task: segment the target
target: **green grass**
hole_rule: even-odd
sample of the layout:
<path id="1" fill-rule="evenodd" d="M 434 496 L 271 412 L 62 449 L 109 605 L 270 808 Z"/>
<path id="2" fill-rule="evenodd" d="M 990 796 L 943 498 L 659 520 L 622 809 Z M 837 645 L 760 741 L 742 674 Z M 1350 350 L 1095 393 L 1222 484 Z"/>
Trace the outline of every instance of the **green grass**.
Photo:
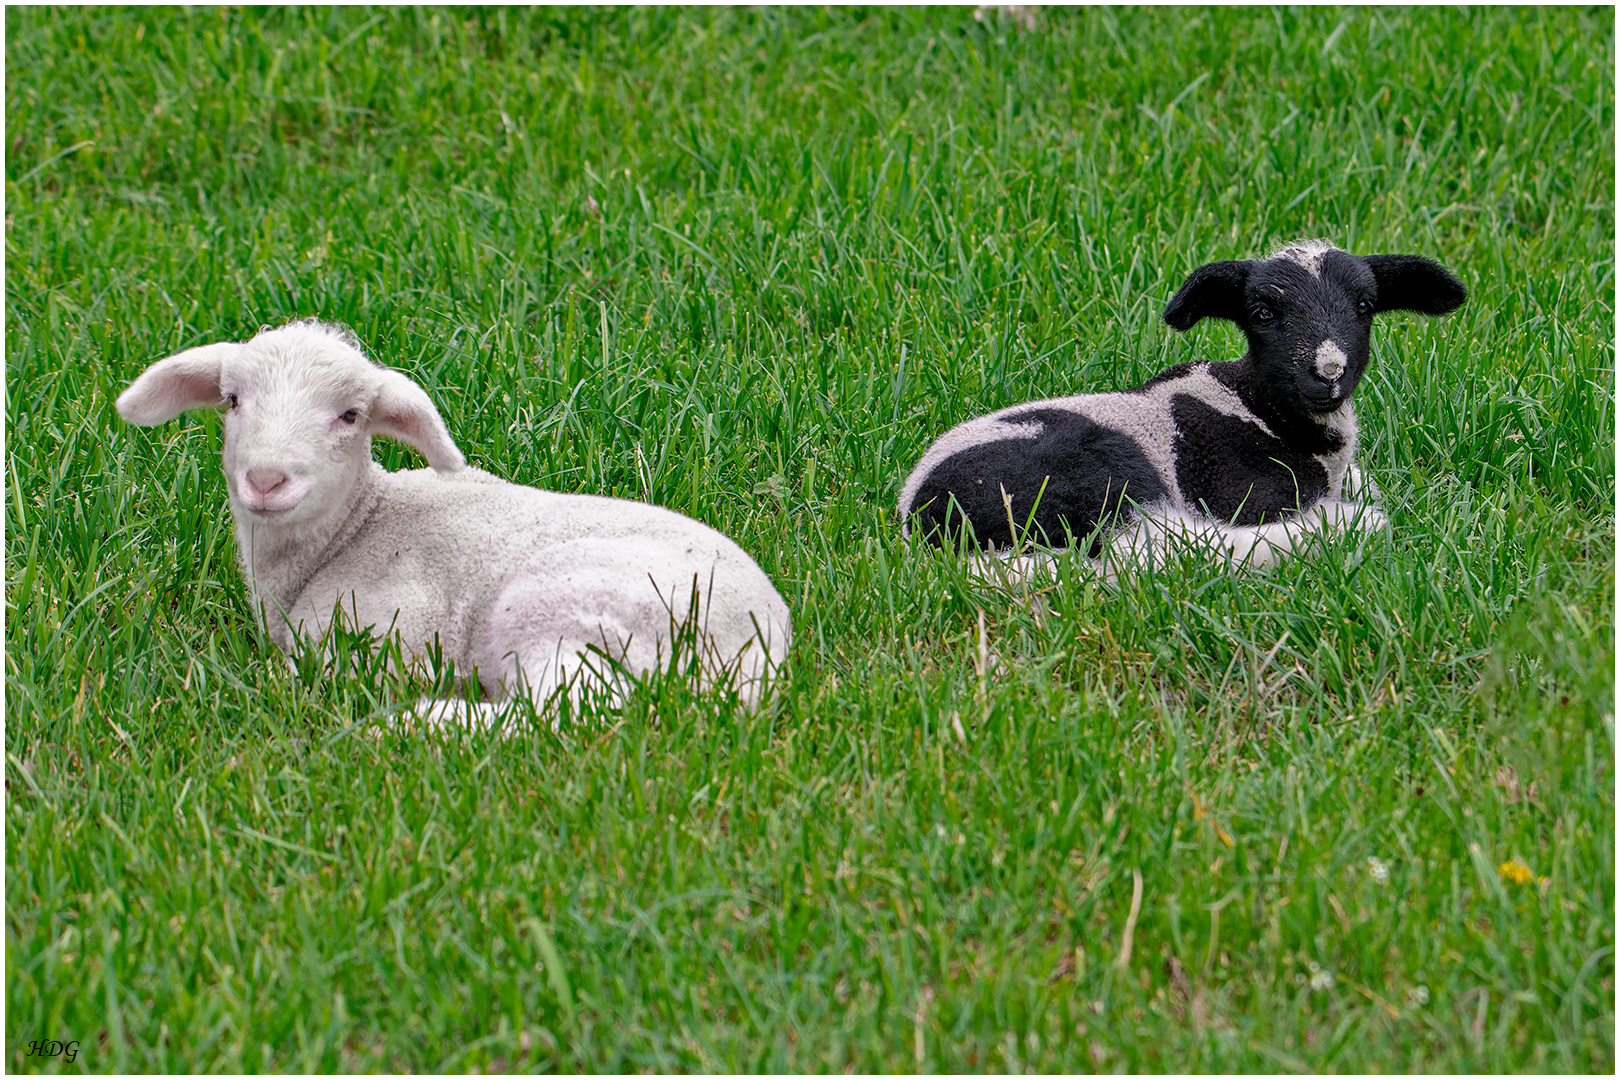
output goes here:
<path id="1" fill-rule="evenodd" d="M 1035 33 L 970 11 L 31 10 L 6 12 L 6 1065 L 13 1070 L 1610 1070 L 1614 1069 L 1614 62 L 1612 10 L 1046 10 Z M 288 669 L 252 624 L 235 561 L 212 415 L 135 431 L 110 406 L 126 381 L 169 352 L 307 314 L 338 320 L 431 390 L 470 460 L 518 482 L 651 499 L 724 529 L 757 557 L 793 607 L 797 637 L 778 707 L 751 717 L 660 679 L 617 714 L 498 742 L 357 738 L 351 725 L 419 692 L 363 652 L 343 675 Z M 900 541 L 891 513 L 901 478 L 932 438 L 960 419 L 1032 397 L 1128 386 L 1174 361 L 1235 357 L 1240 338 L 1223 324 L 1176 337 L 1157 314 L 1191 268 L 1305 236 L 1440 259 L 1472 289 L 1456 316 L 1383 318 L 1360 398 L 1366 466 L 1385 492 L 1393 532 L 1238 579 L 1196 562 L 1101 587 L 1067 568 L 1038 603 L 970 580 L 958 561 Z M 81 1039 L 75 1064 L 26 1056 L 30 1039 Z"/>

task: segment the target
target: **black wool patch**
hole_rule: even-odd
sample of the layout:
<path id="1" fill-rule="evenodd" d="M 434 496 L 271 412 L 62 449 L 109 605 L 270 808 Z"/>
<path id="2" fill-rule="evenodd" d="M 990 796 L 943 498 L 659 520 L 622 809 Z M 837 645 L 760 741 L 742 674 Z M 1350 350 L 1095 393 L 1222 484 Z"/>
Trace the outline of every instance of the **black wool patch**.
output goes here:
<path id="1" fill-rule="evenodd" d="M 1280 404 L 1270 386 L 1251 365 L 1240 362 L 1219 362 L 1208 365 L 1213 379 L 1237 393 L 1243 404 L 1269 428 L 1272 433 L 1299 452 L 1314 455 L 1324 455 L 1338 452 L 1344 445 L 1342 435 L 1287 404 Z"/>
<path id="2" fill-rule="evenodd" d="M 1245 526 L 1271 522 L 1312 505 L 1327 494 L 1327 471 L 1310 453 L 1300 450 L 1267 433 L 1258 424 L 1223 413 L 1195 397 L 1182 394 L 1171 398 L 1171 415 L 1177 431 L 1174 442 L 1177 481 L 1188 506 L 1202 505 L 1209 514 L 1231 524 Z"/>
<path id="3" fill-rule="evenodd" d="M 961 450 L 942 461 L 922 483 L 912 503 L 911 526 L 937 545 L 960 535 L 964 513 L 979 545 L 1011 546 L 1014 541 L 1001 491 L 1012 497 L 1012 517 L 1021 535 L 1035 507 L 1028 538 L 1050 546 L 1065 545 L 1068 534 L 1080 540 L 1120 513 L 1124 497 L 1142 505 L 1168 497 L 1157 473 L 1135 440 L 1074 412 L 1044 407 L 1001 418 L 1006 423 L 1040 423 L 1043 427 L 1037 437 L 1000 439 Z M 1100 537 L 1092 543 L 1092 555 L 1100 553 Z"/>

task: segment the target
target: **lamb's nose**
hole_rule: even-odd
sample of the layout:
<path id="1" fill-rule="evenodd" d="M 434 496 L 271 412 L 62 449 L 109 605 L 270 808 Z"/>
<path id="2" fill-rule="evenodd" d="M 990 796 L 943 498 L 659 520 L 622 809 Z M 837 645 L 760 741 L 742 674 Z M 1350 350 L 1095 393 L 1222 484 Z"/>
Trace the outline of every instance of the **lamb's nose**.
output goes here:
<path id="1" fill-rule="evenodd" d="M 289 475 L 284 471 L 276 469 L 249 469 L 246 474 L 246 479 L 251 491 L 256 495 L 262 498 L 270 495 L 277 489 L 287 482 Z"/>
<path id="2" fill-rule="evenodd" d="M 1340 347 L 1331 340 L 1324 340 L 1316 352 L 1314 367 L 1318 376 L 1330 382 L 1339 378 L 1345 371 L 1347 364 L 1347 357 Z"/>

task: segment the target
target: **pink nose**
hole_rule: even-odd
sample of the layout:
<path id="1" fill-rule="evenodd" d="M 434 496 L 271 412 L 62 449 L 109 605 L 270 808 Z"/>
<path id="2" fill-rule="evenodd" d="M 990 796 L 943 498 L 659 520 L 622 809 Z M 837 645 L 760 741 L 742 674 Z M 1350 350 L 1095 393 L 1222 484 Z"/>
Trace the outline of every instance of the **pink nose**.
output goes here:
<path id="1" fill-rule="evenodd" d="M 252 469 L 247 471 L 245 478 L 251 493 L 262 499 L 269 496 L 288 481 L 289 477 L 285 471 L 274 469 Z"/>

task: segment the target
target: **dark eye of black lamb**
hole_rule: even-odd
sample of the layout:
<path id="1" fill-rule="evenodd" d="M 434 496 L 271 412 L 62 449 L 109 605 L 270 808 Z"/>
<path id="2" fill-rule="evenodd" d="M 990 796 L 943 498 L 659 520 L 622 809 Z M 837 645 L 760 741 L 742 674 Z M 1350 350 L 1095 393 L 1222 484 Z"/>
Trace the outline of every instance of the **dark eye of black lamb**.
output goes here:
<path id="1" fill-rule="evenodd" d="M 1357 315 L 1366 316 L 1372 314 L 1374 305 L 1372 301 L 1367 299 L 1361 299 L 1356 306 Z"/>
<path id="2" fill-rule="evenodd" d="M 341 414 L 340 419 L 347 424 L 353 425 L 357 419 L 357 409 L 350 409 Z"/>
<path id="3" fill-rule="evenodd" d="M 1269 308 L 1263 306 L 1255 309 L 1254 314 L 1254 318 L 1258 321 L 1264 322 L 1272 320 L 1276 314 Z"/>

